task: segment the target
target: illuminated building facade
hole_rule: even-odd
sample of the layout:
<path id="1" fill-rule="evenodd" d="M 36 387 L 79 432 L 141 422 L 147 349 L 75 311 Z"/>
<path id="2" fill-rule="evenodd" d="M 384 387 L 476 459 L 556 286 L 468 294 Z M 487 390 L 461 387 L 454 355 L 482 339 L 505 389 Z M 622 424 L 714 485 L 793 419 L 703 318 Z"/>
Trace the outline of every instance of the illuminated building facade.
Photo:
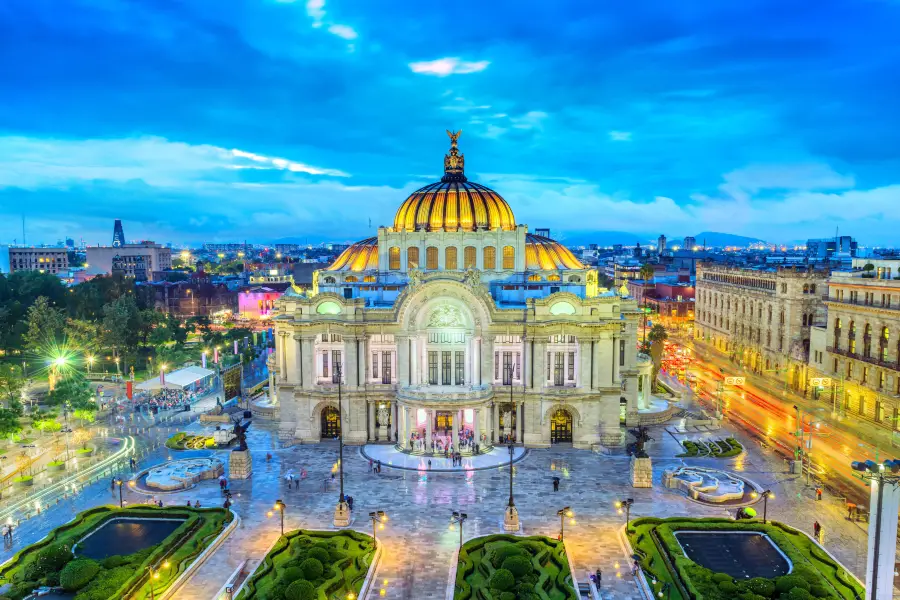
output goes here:
<path id="1" fill-rule="evenodd" d="M 274 320 L 276 347 L 273 368 L 283 439 L 307 444 L 336 436 L 342 419 L 347 443 L 390 441 L 411 452 L 439 438 L 444 445 L 466 439 L 483 449 L 506 440 L 537 447 L 569 442 L 577 447 L 622 443 L 621 419 L 636 421 L 639 408 L 650 405 L 650 359 L 636 353 L 638 313 L 636 302 L 599 288 L 596 271 L 581 264 L 567 248 L 549 238 L 529 234 L 527 226 L 517 224 L 509 204 L 496 192 L 465 178 L 464 157 L 457 148 L 458 134 L 451 134 L 451 149 L 444 159 L 444 178 L 412 193 L 399 207 L 392 226 L 379 228 L 377 235 L 352 245 L 315 276 L 313 288 L 304 294 L 292 288 L 276 303 Z M 337 405 L 339 380 L 344 407 Z"/>

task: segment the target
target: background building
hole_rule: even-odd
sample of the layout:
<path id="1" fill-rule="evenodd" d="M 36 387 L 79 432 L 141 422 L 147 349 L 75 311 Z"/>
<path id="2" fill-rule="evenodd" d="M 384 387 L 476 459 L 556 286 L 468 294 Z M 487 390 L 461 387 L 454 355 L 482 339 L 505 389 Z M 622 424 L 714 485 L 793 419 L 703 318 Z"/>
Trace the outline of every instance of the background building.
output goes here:
<path id="1" fill-rule="evenodd" d="M 696 238 L 692 236 L 688 236 L 684 238 L 683 249 L 687 251 L 693 251 L 697 247 Z"/>
<path id="2" fill-rule="evenodd" d="M 28 247 L 11 247 L 8 252 L 9 256 L 9 272 L 24 271 L 37 271 L 55 274 L 66 273 L 69 267 L 68 258 L 68 249 L 64 247 L 56 248 Z"/>
<path id="3" fill-rule="evenodd" d="M 112 242 L 112 246 L 117 248 L 122 246 L 126 243 L 123 229 L 121 220 L 116 219 L 114 223 L 114 229 Z"/>
<path id="4" fill-rule="evenodd" d="M 821 298 L 826 289 L 826 272 L 791 268 L 763 269 L 738 268 L 703 264 L 698 267 L 696 289 L 695 340 L 706 343 L 731 356 L 732 360 L 758 373 L 767 372 L 785 376 L 787 383 L 796 389 L 804 389 L 810 345 L 810 329 L 813 324 L 824 323 L 825 309 Z"/>
<path id="5" fill-rule="evenodd" d="M 171 249 L 150 241 L 146 241 L 135 244 L 124 244 L 118 247 L 108 246 L 88 246 L 85 251 L 89 274 L 112 274 L 114 261 L 120 270 L 128 275 L 137 277 L 140 272 L 144 273 L 147 280 L 153 281 L 161 278 L 161 272 L 170 269 L 172 265 L 172 254 Z"/>

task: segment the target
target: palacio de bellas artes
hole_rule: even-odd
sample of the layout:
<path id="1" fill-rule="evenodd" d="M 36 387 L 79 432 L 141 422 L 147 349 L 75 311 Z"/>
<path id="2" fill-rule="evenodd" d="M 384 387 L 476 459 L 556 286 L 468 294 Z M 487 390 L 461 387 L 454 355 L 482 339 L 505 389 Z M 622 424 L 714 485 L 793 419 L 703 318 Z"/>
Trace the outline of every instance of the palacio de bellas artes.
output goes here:
<path id="1" fill-rule="evenodd" d="M 578 448 L 623 445 L 626 427 L 653 413 L 650 358 L 636 351 L 641 314 L 635 301 L 619 290 L 600 289 L 597 271 L 582 264 L 566 247 L 550 238 L 529 233 L 528 225 L 518 224 L 511 207 L 498 192 L 467 179 L 456 133 L 447 131 L 451 141 L 441 180 L 416 190 L 399 204 L 392 225 L 379 227 L 377 235 L 355 243 L 315 276 L 311 291 L 290 290 L 278 301 L 274 320 L 276 351 L 270 359 L 270 384 L 279 406 L 281 439 L 288 443 L 316 443 L 338 437 L 343 422 L 345 444 L 391 443 L 404 452 L 430 454 L 449 448 L 466 453 L 481 453 L 500 443 L 539 448 L 566 443 Z"/>

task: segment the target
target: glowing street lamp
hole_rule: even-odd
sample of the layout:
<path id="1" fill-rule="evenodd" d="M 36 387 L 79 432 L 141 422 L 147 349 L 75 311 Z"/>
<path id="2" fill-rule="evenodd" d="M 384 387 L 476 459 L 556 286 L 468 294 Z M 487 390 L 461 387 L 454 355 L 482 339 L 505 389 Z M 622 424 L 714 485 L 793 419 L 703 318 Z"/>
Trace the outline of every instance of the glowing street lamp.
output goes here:
<path id="1" fill-rule="evenodd" d="M 559 540 L 562 541 L 564 540 L 564 518 L 570 518 L 570 524 L 575 525 L 574 514 L 570 507 L 567 506 L 557 511 L 557 514 L 560 518 L 560 529 Z"/>
<path id="2" fill-rule="evenodd" d="M 286 506 L 282 499 L 278 499 L 275 503 L 273 509 L 280 512 L 280 517 L 281 535 L 284 536 L 284 514 Z M 271 512 L 268 514 L 271 516 Z"/>
<path id="3" fill-rule="evenodd" d="M 376 534 L 376 524 L 378 528 L 384 530 L 384 524 L 387 520 L 387 514 L 383 511 L 380 510 L 378 511 L 369 512 L 369 517 L 372 523 L 373 533 L 373 540 L 377 541 Z"/>
<path id="4" fill-rule="evenodd" d="M 461 548 L 463 541 L 463 523 L 467 520 L 468 516 L 466 513 L 462 513 L 457 511 L 452 511 L 450 529 L 452 532 L 458 523 L 460 532 L 459 539 L 459 545 Z"/>
<path id="5" fill-rule="evenodd" d="M 86 360 L 88 364 L 88 372 L 90 373 L 92 372 L 92 368 L 95 360 L 95 356 L 90 355 L 86 357 Z"/>
<path id="6" fill-rule="evenodd" d="M 625 521 L 626 527 L 626 532 L 627 532 L 630 519 L 630 509 L 634 502 L 633 498 L 629 498 L 624 500 L 616 502 L 616 506 L 619 514 L 625 513 L 626 517 Z"/>
<path id="7" fill-rule="evenodd" d="M 764 504 L 763 521 L 764 525 L 767 521 L 767 502 L 770 498 L 774 499 L 775 495 L 771 490 L 765 490 L 762 494 Z M 754 491 L 751 495 L 751 498 L 755 499 L 759 497 L 758 493 Z"/>

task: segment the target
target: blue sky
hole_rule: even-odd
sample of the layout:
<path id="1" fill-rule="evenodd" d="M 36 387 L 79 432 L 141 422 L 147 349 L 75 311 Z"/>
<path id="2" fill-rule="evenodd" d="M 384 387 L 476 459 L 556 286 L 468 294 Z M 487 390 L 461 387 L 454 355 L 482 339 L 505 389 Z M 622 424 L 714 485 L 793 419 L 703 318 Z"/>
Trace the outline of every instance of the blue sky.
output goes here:
<path id="1" fill-rule="evenodd" d="M 448 142 L 444 129 L 461 129 L 468 178 L 495 188 L 510 202 L 519 222 L 549 227 L 563 239 L 598 229 L 681 236 L 711 229 L 781 241 L 832 235 L 836 227 L 868 244 L 900 245 L 900 76 L 900 4 L 895 0 L 591 2 L 389 2 L 322 0 L 4 0 L 0 5 L 0 244 L 21 240 L 21 215 L 26 214 L 29 242 L 53 242 L 67 235 L 93 243 L 110 242 L 114 217 L 124 219 L 127 237 L 186 242 L 203 240 L 358 239 L 391 220 L 408 192 L 439 178 Z"/>

